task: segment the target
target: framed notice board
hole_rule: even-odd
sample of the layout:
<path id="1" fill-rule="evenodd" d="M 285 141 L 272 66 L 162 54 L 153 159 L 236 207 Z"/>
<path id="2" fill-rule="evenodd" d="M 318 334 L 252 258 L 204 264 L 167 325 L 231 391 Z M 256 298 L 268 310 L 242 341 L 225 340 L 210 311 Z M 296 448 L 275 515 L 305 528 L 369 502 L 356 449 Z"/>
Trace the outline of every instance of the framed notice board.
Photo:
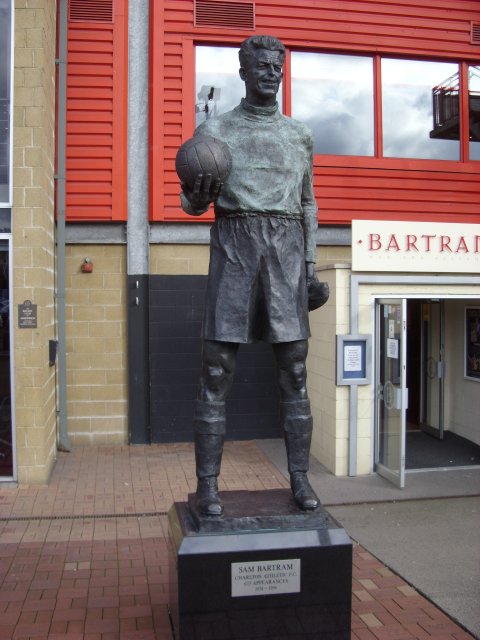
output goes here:
<path id="1" fill-rule="evenodd" d="M 337 335 L 336 382 L 337 385 L 366 385 L 371 383 L 371 335 Z"/>

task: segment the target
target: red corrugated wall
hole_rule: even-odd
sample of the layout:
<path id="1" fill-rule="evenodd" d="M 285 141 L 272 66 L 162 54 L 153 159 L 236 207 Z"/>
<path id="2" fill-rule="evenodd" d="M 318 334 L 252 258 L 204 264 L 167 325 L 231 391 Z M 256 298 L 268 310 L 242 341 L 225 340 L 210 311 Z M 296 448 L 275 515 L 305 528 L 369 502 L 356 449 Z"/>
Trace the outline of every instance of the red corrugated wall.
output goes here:
<path id="1" fill-rule="evenodd" d="M 67 90 L 66 215 L 67 221 L 121 221 L 127 218 L 126 196 L 127 192 L 126 113 L 127 95 L 127 0 L 98 0 L 94 3 L 86 3 L 81 0 L 70 0 L 68 26 Z"/>
<path id="2" fill-rule="evenodd" d="M 471 44 L 471 23 L 480 21 L 480 3 L 476 0 L 402 0 L 295 0 L 256 0 L 255 5 L 255 30 L 194 27 L 194 0 L 153 0 L 152 5 L 151 75 L 152 80 L 151 121 L 152 144 L 151 165 L 151 219 L 155 221 L 193 220 L 180 211 L 178 181 L 174 169 L 174 159 L 177 147 L 193 133 L 194 75 L 194 43 L 222 43 L 237 44 L 253 33 L 267 33 L 280 37 L 288 47 L 306 50 L 397 55 L 404 57 L 480 62 L 480 45 Z M 315 163 L 315 187 L 319 209 L 319 222 L 325 224 L 347 224 L 353 219 L 390 219 L 480 222 L 480 163 L 327 156 L 317 156 Z"/>

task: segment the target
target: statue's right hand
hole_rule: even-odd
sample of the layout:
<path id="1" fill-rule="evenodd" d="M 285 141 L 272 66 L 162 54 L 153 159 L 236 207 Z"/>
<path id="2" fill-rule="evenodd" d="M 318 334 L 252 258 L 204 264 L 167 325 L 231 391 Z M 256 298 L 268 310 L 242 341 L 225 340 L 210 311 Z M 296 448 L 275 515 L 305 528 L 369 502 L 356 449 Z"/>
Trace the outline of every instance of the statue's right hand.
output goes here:
<path id="1" fill-rule="evenodd" d="M 189 189 L 187 185 L 182 182 L 182 190 L 185 196 L 190 203 L 191 207 L 195 210 L 203 211 L 208 207 L 211 202 L 215 201 L 219 194 L 222 186 L 222 183 L 217 179 L 212 179 L 212 175 L 200 173 L 197 176 L 192 189 Z"/>

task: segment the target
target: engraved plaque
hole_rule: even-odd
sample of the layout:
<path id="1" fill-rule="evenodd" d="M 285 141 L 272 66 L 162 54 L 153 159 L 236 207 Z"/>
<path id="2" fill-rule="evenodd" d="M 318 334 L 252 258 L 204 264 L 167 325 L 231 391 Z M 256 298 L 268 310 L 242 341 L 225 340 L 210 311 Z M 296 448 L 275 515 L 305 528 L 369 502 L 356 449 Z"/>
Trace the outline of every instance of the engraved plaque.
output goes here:
<path id="1" fill-rule="evenodd" d="M 23 304 L 18 304 L 18 328 L 37 328 L 37 305 L 32 303 L 30 300 L 25 300 Z"/>
<path id="2" fill-rule="evenodd" d="M 231 564 L 231 579 L 232 597 L 259 596 L 300 592 L 300 559 L 289 559 L 258 561 Z"/>

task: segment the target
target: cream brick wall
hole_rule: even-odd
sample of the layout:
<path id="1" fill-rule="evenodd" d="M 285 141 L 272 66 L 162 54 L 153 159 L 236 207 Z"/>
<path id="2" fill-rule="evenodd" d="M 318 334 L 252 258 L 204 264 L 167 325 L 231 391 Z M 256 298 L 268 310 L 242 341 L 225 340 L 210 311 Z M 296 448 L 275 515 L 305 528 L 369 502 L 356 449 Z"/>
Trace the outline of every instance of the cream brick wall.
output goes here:
<path id="1" fill-rule="evenodd" d="M 69 245 L 66 249 L 65 274 L 66 296 L 67 401 L 68 431 L 73 444 L 114 444 L 127 442 L 128 431 L 127 416 L 127 352 L 126 251 L 125 246 L 100 245 Z M 87 256 L 93 263 L 93 273 L 81 273 L 81 266 Z"/>
<path id="2" fill-rule="evenodd" d="M 308 388 L 314 422 L 311 452 L 326 468 L 336 475 L 346 475 L 348 471 L 348 387 L 336 387 L 336 334 L 349 333 L 349 301 L 350 287 L 349 282 L 350 270 L 348 266 L 337 267 L 323 267 L 317 274 L 319 280 L 328 282 L 330 289 L 330 297 L 326 305 L 315 311 L 310 313 L 311 336 L 307 363 L 308 375 Z"/>
<path id="3" fill-rule="evenodd" d="M 55 3 L 51 0 L 17 1 L 15 11 L 14 70 L 13 190 L 14 194 L 12 217 L 13 252 L 13 297 L 12 312 L 16 321 L 16 306 L 28 299 L 38 306 L 38 329 L 14 329 L 15 402 L 18 478 L 20 483 L 43 483 L 48 480 L 56 455 L 56 423 L 55 368 L 49 366 L 48 342 L 55 337 L 54 279 L 54 128 L 55 106 Z"/>
<path id="4" fill-rule="evenodd" d="M 208 274 L 209 252 L 209 245 L 170 244 L 152 245 L 150 249 L 150 270 L 152 274 L 175 275 L 204 275 Z M 351 262 L 351 247 L 337 246 L 317 247 L 317 266 L 335 263 Z"/>
<path id="5" fill-rule="evenodd" d="M 316 253 L 316 264 L 317 268 L 323 266 L 342 263 L 351 263 L 351 246 L 318 246 Z"/>
<path id="6" fill-rule="evenodd" d="M 152 245 L 150 249 L 150 273 L 157 275 L 206 275 L 208 272 L 209 256 L 209 245 L 167 244 L 163 245 Z"/>

